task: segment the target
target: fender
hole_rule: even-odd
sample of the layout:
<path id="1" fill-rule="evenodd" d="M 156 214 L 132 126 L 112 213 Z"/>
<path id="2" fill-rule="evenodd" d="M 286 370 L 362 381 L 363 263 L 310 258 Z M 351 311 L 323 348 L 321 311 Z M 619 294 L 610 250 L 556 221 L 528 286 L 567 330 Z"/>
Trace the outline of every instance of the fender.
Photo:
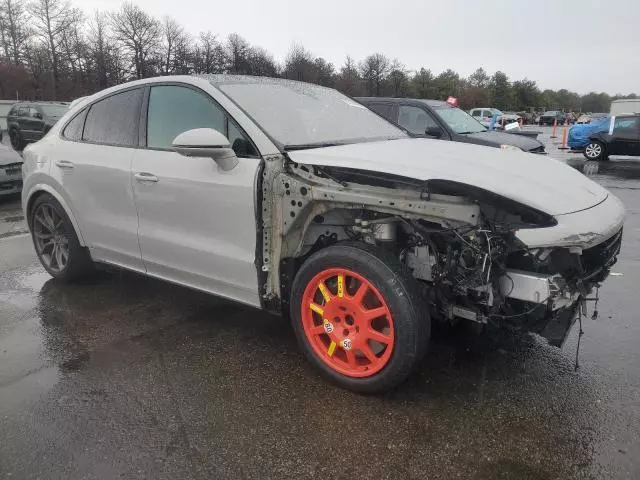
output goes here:
<path id="1" fill-rule="evenodd" d="M 65 212 L 72 224 L 80 244 L 83 246 L 87 246 L 78 223 L 70 207 L 64 199 L 51 185 L 43 183 L 39 183 L 31 186 L 27 194 L 23 196 L 23 212 L 30 230 L 31 230 L 31 226 L 29 224 L 28 207 L 33 196 L 41 192 L 46 192 L 55 198 L 63 208 Z"/>

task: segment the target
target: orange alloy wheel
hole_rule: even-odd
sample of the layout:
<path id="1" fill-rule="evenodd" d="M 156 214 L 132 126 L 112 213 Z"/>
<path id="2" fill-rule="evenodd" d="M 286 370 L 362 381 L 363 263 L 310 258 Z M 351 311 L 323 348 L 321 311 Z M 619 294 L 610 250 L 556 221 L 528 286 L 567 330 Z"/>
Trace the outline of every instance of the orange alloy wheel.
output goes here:
<path id="1" fill-rule="evenodd" d="M 383 297 L 373 284 L 361 275 L 347 269 L 339 268 L 329 268 L 318 273 L 306 286 L 301 305 L 301 315 L 304 332 L 314 352 L 332 369 L 346 376 L 359 378 L 372 376 L 382 370 L 390 360 L 394 344 L 394 324 L 390 310 Z"/>

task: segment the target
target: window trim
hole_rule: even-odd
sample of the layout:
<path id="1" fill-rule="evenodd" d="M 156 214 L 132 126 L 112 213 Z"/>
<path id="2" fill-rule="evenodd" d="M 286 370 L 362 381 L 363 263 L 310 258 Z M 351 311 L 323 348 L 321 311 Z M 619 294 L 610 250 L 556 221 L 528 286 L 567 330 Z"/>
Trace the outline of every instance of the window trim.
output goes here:
<path id="1" fill-rule="evenodd" d="M 228 139 L 228 125 L 230 120 L 234 125 L 249 141 L 256 152 L 258 152 L 256 156 L 237 157 L 240 158 L 245 158 L 262 159 L 262 156 L 254 141 L 222 105 L 220 105 L 212 95 L 197 86 L 187 83 L 171 81 L 166 82 L 157 82 L 146 84 L 145 89 L 140 118 L 139 139 L 139 144 L 138 148 L 148 150 L 170 152 L 176 153 L 173 148 L 150 147 L 147 144 L 148 111 L 151 89 L 158 86 L 171 86 L 188 88 L 204 96 L 212 102 L 214 106 L 220 109 L 224 117 L 224 132 L 220 132 Z"/>
<path id="2" fill-rule="evenodd" d="M 95 104 L 119 94 L 135 90 L 145 90 L 146 85 L 138 85 L 127 88 L 124 88 L 103 96 L 97 99 L 88 105 L 84 106 L 81 111 L 71 117 L 58 132 L 58 138 L 66 141 L 91 145 L 110 146 L 110 147 L 135 149 L 140 148 L 139 144 L 129 146 L 114 144 L 84 140 L 84 131 L 86 124 L 86 118 L 90 110 Z M 69 124 L 78 116 L 84 114 L 84 117 L 81 136 L 80 140 L 73 140 L 64 136 L 63 133 Z M 140 128 L 140 124 L 138 123 L 137 128 L 139 133 Z M 140 109 L 143 103 L 143 98 L 140 103 Z M 142 93 L 144 96 L 144 91 Z"/>
<path id="3" fill-rule="evenodd" d="M 77 113 L 61 128 L 59 136 L 62 140 L 67 141 L 78 143 L 82 143 L 82 137 L 84 132 L 84 128 L 86 119 L 86 115 L 89 109 L 85 107 Z M 80 140 L 75 140 L 65 136 L 65 132 L 68 127 L 74 120 L 81 116 L 85 117 L 82 120 L 82 125 L 80 135 Z"/>

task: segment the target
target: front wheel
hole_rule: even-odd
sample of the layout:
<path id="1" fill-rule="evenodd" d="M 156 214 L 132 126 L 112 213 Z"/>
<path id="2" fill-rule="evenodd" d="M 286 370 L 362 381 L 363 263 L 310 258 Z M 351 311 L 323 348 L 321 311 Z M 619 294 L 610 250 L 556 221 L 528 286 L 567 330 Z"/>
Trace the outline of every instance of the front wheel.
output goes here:
<path id="1" fill-rule="evenodd" d="M 588 145 L 586 146 L 584 151 L 584 155 L 588 160 L 597 161 L 606 159 L 605 147 L 601 142 L 597 141 L 590 141 Z"/>
<path id="2" fill-rule="evenodd" d="M 291 316 L 295 332 L 305 356 L 330 380 L 345 388 L 362 393 L 375 393 L 391 389 L 405 380 L 423 357 L 430 337 L 430 319 L 426 305 L 417 289 L 416 281 L 393 255 L 369 245 L 354 243 L 343 243 L 328 247 L 315 253 L 303 264 L 294 281 L 291 297 Z"/>

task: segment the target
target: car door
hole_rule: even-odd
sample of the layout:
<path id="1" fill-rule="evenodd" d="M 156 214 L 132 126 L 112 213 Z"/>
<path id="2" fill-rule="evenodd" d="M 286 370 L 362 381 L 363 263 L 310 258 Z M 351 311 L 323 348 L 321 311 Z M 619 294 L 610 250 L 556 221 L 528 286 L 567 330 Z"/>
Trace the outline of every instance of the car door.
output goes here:
<path id="1" fill-rule="evenodd" d="M 257 150 L 238 126 L 206 92 L 186 84 L 152 85 L 148 91 L 145 148 L 136 151 L 133 161 L 133 181 L 139 222 L 138 235 L 143 261 L 148 273 L 163 278 L 256 306 L 260 305 L 255 264 L 256 246 L 256 219 L 255 204 L 256 184 L 260 161 Z M 213 128 L 226 135 L 241 161 L 230 171 L 222 171 L 211 158 L 186 157 L 174 152 L 171 146 L 176 135 L 195 128 Z"/>
<path id="2" fill-rule="evenodd" d="M 17 114 L 17 121 L 18 127 L 23 139 L 27 140 L 31 140 L 31 132 L 29 126 L 29 107 L 25 105 L 18 107 Z"/>
<path id="3" fill-rule="evenodd" d="M 42 112 L 38 108 L 34 106 L 30 106 L 28 110 L 28 118 L 26 122 L 28 124 L 28 128 L 30 136 L 30 140 L 35 141 L 39 140 L 43 135 L 43 125 L 44 125 Z"/>
<path id="4" fill-rule="evenodd" d="M 60 142 L 52 154 L 53 160 L 50 173 L 62 186 L 61 190 L 79 225 L 81 233 L 95 260 L 111 263 L 139 271 L 144 271 L 137 238 L 138 220 L 134 202 L 131 178 L 131 165 L 134 151 L 138 146 L 138 134 L 143 88 L 135 88 L 124 91 L 120 91 L 94 103 L 72 119 L 62 130 L 62 138 L 67 141 Z"/>
<path id="5" fill-rule="evenodd" d="M 613 118 L 611 135 L 608 147 L 609 154 L 620 155 L 640 155 L 640 117 L 636 116 L 617 116 Z"/>

